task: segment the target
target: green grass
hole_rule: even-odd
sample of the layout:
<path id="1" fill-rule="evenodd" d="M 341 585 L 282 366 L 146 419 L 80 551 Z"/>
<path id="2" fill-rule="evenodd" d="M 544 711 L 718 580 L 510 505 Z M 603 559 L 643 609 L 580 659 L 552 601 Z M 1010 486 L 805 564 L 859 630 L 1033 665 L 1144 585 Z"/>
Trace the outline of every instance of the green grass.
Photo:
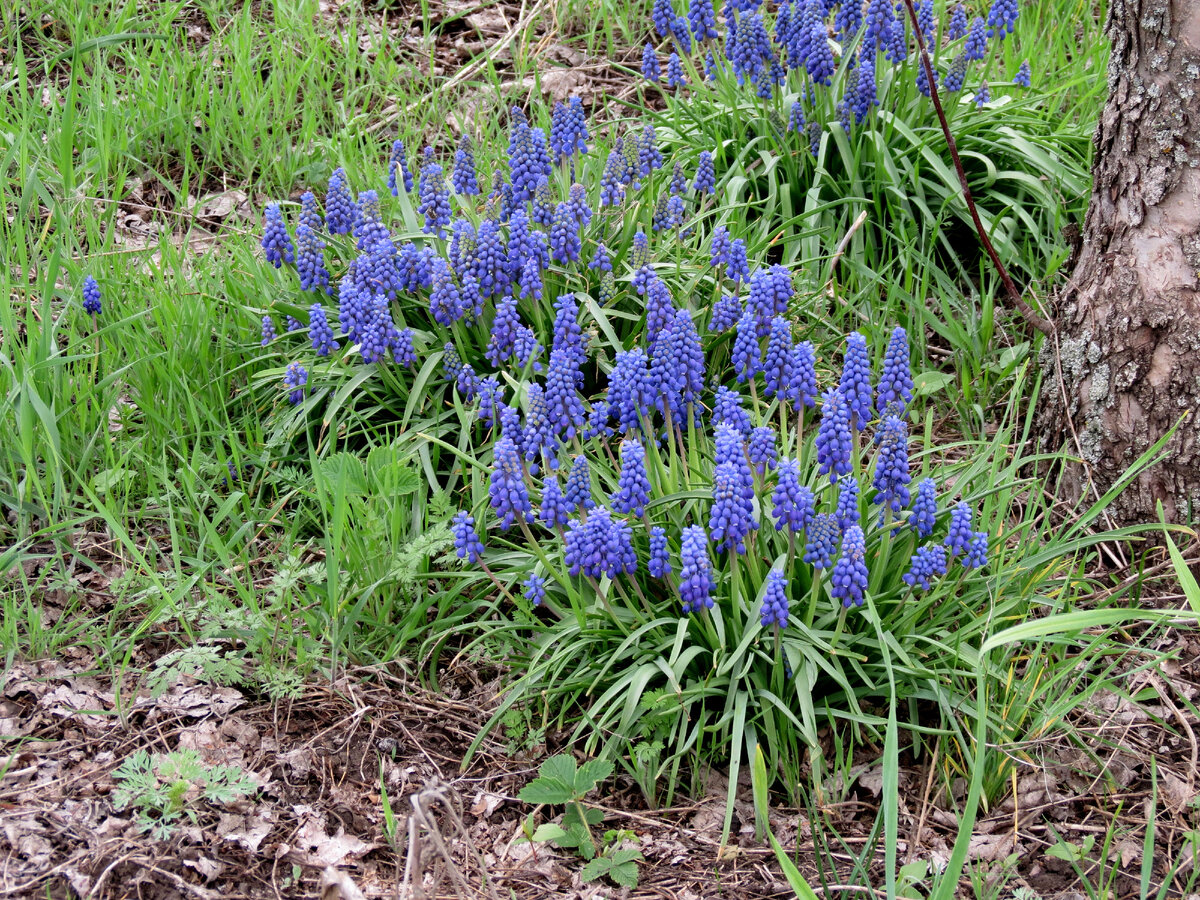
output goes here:
<path id="1" fill-rule="evenodd" d="M 484 174 L 504 160 L 506 106 L 520 104 L 545 128 L 550 111 L 521 79 L 538 74 L 537 44 L 546 34 L 595 60 L 625 57 L 648 37 L 647 3 L 535 8 L 510 51 L 474 59 L 470 77 L 445 90 L 425 51 L 380 31 L 380 14 L 344 7 L 332 23 L 311 2 L 126 4 L 43 2 L 0 14 L 9 82 L 0 97 L 0 190 L 3 196 L 0 332 L 0 574 L 0 642 L 6 663 L 88 647 L 101 673 L 131 673 L 152 687 L 180 672 L 241 683 L 274 699 L 353 663 L 398 663 L 432 680 L 452 655 L 529 660 L 508 699 L 532 726 L 563 725 L 587 750 L 607 750 L 653 798 L 691 789 L 702 761 L 750 764 L 762 744 L 779 797 L 809 809 L 824 883 L 871 884 L 877 853 L 895 880 L 899 757 L 939 760 L 935 790 L 949 800 L 959 777 L 971 787 L 961 804 L 962 837 L 948 874 L 907 875 L 941 897 L 957 887 L 975 808 L 1002 799 L 1015 770 L 1052 737 L 1095 750 L 1070 721 L 1098 690 L 1120 691 L 1127 671 L 1154 664 L 1161 616 L 1133 643 L 1121 624 L 1141 614 L 1094 575 L 1097 543 L 1119 537 L 1094 531 L 1104 501 L 1061 524 L 1052 490 L 1031 477 L 1031 463 L 1055 457 L 1031 432 L 1038 344 L 1014 327 L 961 225 L 952 179 L 935 163 L 941 135 L 926 115 L 915 129 L 890 112 L 846 138 L 829 133 L 818 159 L 769 125 L 769 110 L 743 90 L 650 113 L 608 100 L 613 122 L 579 172 L 593 186 L 623 118 L 649 114 L 689 163 L 703 146 L 717 149 L 722 192 L 657 262 L 675 295 L 703 310 L 715 290 L 702 250 L 717 223 L 746 238 L 751 255 L 797 268 L 794 307 L 820 349 L 823 384 L 831 377 L 841 334 L 860 328 L 879 351 L 892 324 L 908 327 L 932 451 L 917 465 L 951 473 L 970 493 L 995 540 L 992 566 L 967 592 L 913 607 L 923 625 L 897 637 L 880 626 L 841 635 L 868 663 L 841 660 L 799 714 L 716 710 L 700 669 L 751 659 L 758 645 L 713 645 L 687 674 L 694 717 L 653 707 L 672 679 L 646 670 L 678 637 L 677 616 L 652 627 L 642 646 L 583 617 L 592 652 L 583 656 L 507 593 L 557 551 L 514 540 L 488 554 L 492 576 L 449 563 L 446 519 L 460 505 L 486 511 L 488 441 L 472 410 L 436 381 L 441 334 L 430 325 L 421 335 L 424 356 L 412 377 L 325 361 L 310 367 L 314 391 L 302 407 L 287 406 L 278 381 L 302 342 L 293 336 L 260 347 L 258 321 L 306 308 L 291 276 L 266 267 L 257 244 L 263 203 L 277 199 L 293 219 L 295 198 L 343 165 L 356 189 L 380 189 L 391 139 L 404 136 L 412 159 L 431 140 L 445 162 L 454 143 L 443 124 L 455 114 L 470 125 Z M 1091 132 L 1105 88 L 1101 13 L 1080 0 L 1029 6 L 996 71 L 1035 59 L 1035 90 L 1004 107 L 1006 132 L 969 107 L 950 114 L 1005 258 L 1042 294 L 1062 276 L 1064 223 L 1078 220 L 1085 201 Z M 864 754 L 883 759 L 884 806 L 866 845 L 842 841 L 824 810 L 845 798 Z M 606 372 L 616 351 L 637 341 L 643 310 L 627 290 L 613 307 L 596 303 L 593 278 L 585 307 Z M 87 603 L 77 575 L 100 567 L 81 534 L 101 535 L 121 572 L 99 612 Z M 203 199 L 234 190 L 246 193 L 250 218 L 196 219 Z M 1031 184 L 1016 163 L 1032 139 L 1056 152 L 1045 183 Z M 85 272 L 100 280 L 106 309 L 96 322 L 81 314 L 77 288 Z M 635 223 L 599 212 L 618 262 L 627 254 Z M 134 653 L 150 634 L 177 652 L 144 671 L 132 670 Z M 384 203 L 412 237 L 421 229 L 411 198 Z M 827 778 L 798 778 L 825 728 L 832 740 L 815 763 Z M 424 3 L 420 28 L 460 29 Z M 454 334 L 478 359 L 487 329 Z M 547 341 L 552 314 L 527 308 L 532 323 Z M 550 271 L 547 296 L 572 283 L 565 271 Z M 1080 879 L 1100 896 L 1104 875 L 1085 870 Z M 1077 23 L 1077 41 L 1058 40 L 1060 21 Z M 653 207 L 648 195 L 635 214 L 647 232 Z M 66 597 L 54 622 L 44 613 L 49 596 Z M 968 865 L 977 895 L 993 882 Z M 897 86 L 902 111 L 921 101 Z M 129 229 L 130 215 L 151 228 L 148 238 Z M 819 648 L 838 624 L 818 622 Z M 1163 896 L 1146 874 L 1142 896 Z M 596 476 L 610 490 L 616 470 Z M 192 241 L 217 238 L 203 254 Z"/>

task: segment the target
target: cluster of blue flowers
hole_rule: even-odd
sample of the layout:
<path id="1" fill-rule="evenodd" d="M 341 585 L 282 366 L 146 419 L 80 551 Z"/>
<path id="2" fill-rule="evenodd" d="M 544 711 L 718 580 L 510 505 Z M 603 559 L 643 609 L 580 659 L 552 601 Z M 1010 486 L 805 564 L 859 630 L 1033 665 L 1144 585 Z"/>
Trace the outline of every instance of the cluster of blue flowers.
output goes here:
<path id="1" fill-rule="evenodd" d="M 94 277 L 89 274 L 84 279 L 82 285 L 83 308 L 88 315 L 99 316 L 102 310 L 101 292 L 99 286 Z"/>
<path id="2" fill-rule="evenodd" d="M 493 453 L 489 500 L 501 530 L 532 522 L 539 473 L 543 473 L 537 522 L 561 536 L 566 576 L 614 580 L 644 571 L 674 589 L 685 614 L 713 607 L 720 581 L 713 560 L 751 553 L 755 533 L 768 509 L 778 531 L 787 533 L 794 557 L 829 575 L 829 594 L 847 607 L 864 605 L 869 590 L 868 535 L 910 529 L 919 541 L 930 539 L 939 521 L 935 481 L 924 478 L 913 497 L 908 452 L 908 408 L 913 396 L 907 334 L 899 327 L 891 335 L 875 379 L 866 339 L 856 332 L 847 338 L 840 380 L 822 396 L 814 482 L 801 484 L 801 457 L 781 453 L 788 445 L 788 433 L 763 423 L 756 426 L 740 392 L 718 382 L 711 396 L 705 381 L 720 374 L 708 371 L 691 310 L 675 307 L 667 291 L 664 313 L 647 303 L 646 346 L 618 352 L 604 392 L 586 405 L 578 394 L 580 361 L 587 359 L 572 300 L 561 297 L 546 392 L 533 383 L 522 423 L 520 410 L 506 405 L 490 415 L 500 427 Z M 782 421 L 803 423 L 817 392 L 812 346 L 792 343 L 790 325 L 779 315 L 770 316 L 765 336 L 759 338 L 753 311 L 739 319 L 742 352 L 734 348 L 732 366 L 753 393 L 761 382 L 778 404 Z M 706 422 L 712 434 L 711 500 L 706 523 L 692 522 L 679 529 L 676 566 L 669 527 L 650 521 L 656 486 L 648 471 L 646 448 L 651 443 L 668 459 L 689 440 L 708 441 Z M 970 506 L 962 501 L 952 511 L 945 539 L 918 547 L 903 581 L 916 590 L 928 590 L 956 559 L 966 571 L 987 564 L 988 534 L 972 530 Z M 575 454 L 565 494 L 557 476 L 570 442 L 578 449 L 577 434 L 601 454 L 609 436 L 620 436 L 617 482 L 606 503 L 596 501 L 586 454 Z M 786 627 L 789 620 L 788 578 L 774 571 L 765 585 L 760 613 L 763 627 Z M 649 298 L 657 282 L 641 240 L 634 243 Z M 869 475 L 875 494 L 866 505 L 858 484 Z M 754 271 L 751 285 L 768 279 L 768 270 Z M 546 601 L 546 583 L 538 582 L 538 604 Z M 764 340 L 768 357 L 784 361 L 761 364 Z M 863 514 L 876 507 L 877 520 Z M 771 301 L 765 312 L 779 312 Z"/>
<path id="3" fill-rule="evenodd" d="M 337 292 L 337 331 L 319 300 L 308 307 L 307 338 L 317 358 L 346 348 L 339 361 L 413 366 L 431 336 L 440 344 L 444 378 L 492 436 L 488 525 L 477 510 L 459 512 L 452 525 L 456 554 L 483 565 L 487 531 L 536 528 L 561 549 L 563 572 L 543 569 L 524 580 L 524 598 L 541 606 L 562 579 L 658 580 L 688 614 L 713 608 L 726 588 L 719 563 L 753 553 L 767 515 L 788 541 L 790 566 L 804 562 L 828 578 L 828 594 L 848 608 L 867 602 L 874 549 L 882 536 L 909 527 L 924 543 L 911 560 L 912 589 L 928 589 L 956 560 L 967 570 L 986 563 L 987 534 L 971 530 L 970 508 L 961 503 L 949 517 L 948 533 L 939 543 L 936 487 L 927 479 L 910 492 L 908 412 L 913 386 L 904 329 L 893 332 L 876 373 L 864 335 L 849 335 L 837 384 L 820 393 L 815 346 L 796 338 L 788 312 L 795 295 L 792 271 L 781 265 L 752 266 L 744 240 L 719 224 L 710 231 L 708 254 L 717 300 L 709 310 L 676 297 L 652 257 L 651 237 L 638 230 L 623 258 L 616 259 L 604 241 L 617 239 L 623 205 L 647 186 L 656 190 L 651 233 L 679 241 L 691 211 L 717 186 L 712 153 L 699 152 L 690 177 L 681 163 L 666 170 L 653 127 L 630 128 L 616 138 L 595 195 L 574 179 L 590 138 L 581 105 L 575 100 L 555 106 L 548 135 L 517 108 L 511 112 L 507 173 L 495 172 L 482 210 L 473 143 L 460 140 L 448 178 L 431 147 L 421 153 L 420 178 L 413 177 L 402 140 L 391 146 L 387 195 L 415 194 L 427 238 L 397 242 L 386 222 L 379 190 L 365 189 L 353 201 L 347 174 L 339 168 L 329 182 L 323 221 L 313 194 L 303 195 L 294 244 L 278 205 L 268 207 L 262 245 L 272 265 L 294 264 L 301 291 Z M 577 291 L 555 290 L 548 310 L 547 286 L 591 282 L 601 303 L 616 298 L 618 264 L 644 318 L 638 339 L 600 363 Z M 656 493 L 661 466 L 679 465 L 699 452 L 712 496 L 687 522 L 675 526 Z M 738 67 L 754 83 L 772 80 L 768 35 L 743 9 Z M 787 628 L 794 570 L 786 566 L 765 582 L 760 612 L 764 627 Z M 667 14 L 670 0 L 659 0 L 659 24 L 686 53 L 680 33 L 700 47 L 712 40 L 709 11 L 695 3 L 687 20 Z M 872 3 L 861 26 L 882 47 L 893 41 L 885 3 Z M 302 403 L 308 393 L 309 371 L 294 360 L 283 375 L 290 402 Z M 603 488 L 593 485 L 589 457 L 619 459 L 614 480 Z M 480 357 L 461 354 L 454 337 L 464 327 L 479 336 Z M 328 247 L 353 254 L 335 281 L 324 254 Z M 807 420 L 819 418 L 811 467 L 801 439 Z M 728 354 L 730 372 L 712 366 L 711 345 Z M 270 315 L 262 317 L 263 346 L 278 338 Z M 288 331 L 305 332 L 304 324 L 289 316 Z"/>
<path id="4" fill-rule="evenodd" d="M 688 85 L 683 61 L 694 55 L 693 67 L 711 81 L 728 69 L 739 85 L 751 84 L 762 99 L 789 92 L 800 97 L 791 104 L 787 130 L 803 134 L 816 154 L 822 128 L 811 109 L 806 113 L 803 105 L 817 101 L 816 87 L 830 87 L 839 64 L 834 51 L 849 54 L 843 94 L 835 104 L 844 127 L 862 122 L 879 101 L 878 57 L 895 66 L 910 62 L 916 86 L 927 97 L 931 92 L 904 4 L 890 0 L 871 0 L 865 3 L 830 0 L 781 0 L 770 24 L 757 0 L 731 0 L 724 6 L 724 38 L 718 28 L 712 0 L 689 0 L 687 18 L 676 15 L 670 0 L 656 0 L 652 13 L 654 29 L 667 45 L 664 49 L 647 42 L 643 50 L 641 71 L 647 82 L 662 83 L 664 74 L 659 52 L 668 52 L 665 87 L 676 91 Z M 1000 42 L 1013 33 L 1020 13 L 1017 0 L 991 0 L 985 16 L 970 17 L 964 4 L 954 4 L 943 36 L 951 44 L 961 44 L 936 55 L 949 63 L 940 86 L 950 93 L 965 88 L 969 64 L 986 59 L 988 41 Z M 933 0 L 921 0 L 917 5 L 918 26 L 926 47 L 933 53 L 939 39 Z M 1011 80 L 1014 85 L 1030 87 L 1030 69 L 1026 60 Z M 975 101 L 980 107 L 991 100 L 986 82 L 976 92 Z"/>

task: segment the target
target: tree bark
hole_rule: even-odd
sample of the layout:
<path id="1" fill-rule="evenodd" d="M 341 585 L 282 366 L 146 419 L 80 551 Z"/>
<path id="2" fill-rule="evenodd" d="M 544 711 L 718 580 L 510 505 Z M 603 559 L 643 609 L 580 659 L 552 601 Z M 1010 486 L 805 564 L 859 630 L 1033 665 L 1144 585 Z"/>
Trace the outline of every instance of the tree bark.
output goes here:
<path id="1" fill-rule="evenodd" d="M 1059 339 L 1046 341 L 1046 353 L 1058 353 L 1058 361 L 1048 360 L 1046 420 L 1051 437 L 1064 439 L 1085 461 L 1067 466 L 1064 482 L 1068 500 L 1092 500 L 1112 485 L 1141 454 L 1186 416 L 1169 443 L 1165 459 L 1140 475 L 1115 501 L 1109 512 L 1119 525 L 1153 521 L 1160 500 L 1170 521 L 1186 522 L 1200 519 L 1200 0 L 1111 0 L 1107 29 L 1113 48 L 1108 73 L 1109 97 L 1096 132 L 1092 198 L 1085 221 L 1082 247 L 1055 316 Z"/>

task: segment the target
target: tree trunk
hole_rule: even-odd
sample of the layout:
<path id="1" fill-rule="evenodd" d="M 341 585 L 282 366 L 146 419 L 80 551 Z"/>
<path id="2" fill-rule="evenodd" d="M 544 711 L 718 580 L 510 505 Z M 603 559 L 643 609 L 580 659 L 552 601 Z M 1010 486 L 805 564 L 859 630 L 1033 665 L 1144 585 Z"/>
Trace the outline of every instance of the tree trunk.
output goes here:
<path id="1" fill-rule="evenodd" d="M 1170 521 L 1186 522 L 1200 519 L 1200 0 L 1111 0 L 1107 30 L 1113 46 L 1108 78 L 1110 95 L 1096 132 L 1092 198 L 1084 225 L 1083 244 L 1056 316 L 1061 389 L 1056 377 L 1047 378 L 1047 416 L 1052 436 L 1064 438 L 1085 464 L 1068 466 L 1064 484 L 1069 499 L 1095 500 L 1148 448 L 1187 415 L 1170 442 L 1164 459 L 1140 475 L 1115 501 L 1110 511 L 1118 525 L 1154 521 L 1159 500 Z M 1054 341 L 1047 341 L 1047 353 L 1055 352 Z"/>

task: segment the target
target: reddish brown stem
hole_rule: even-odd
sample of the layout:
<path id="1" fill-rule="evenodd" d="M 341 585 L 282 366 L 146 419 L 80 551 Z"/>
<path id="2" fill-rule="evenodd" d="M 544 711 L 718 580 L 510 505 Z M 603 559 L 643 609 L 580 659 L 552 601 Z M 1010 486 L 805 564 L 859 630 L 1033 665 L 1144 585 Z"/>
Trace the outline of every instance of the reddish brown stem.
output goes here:
<path id="1" fill-rule="evenodd" d="M 930 90 L 930 96 L 945 137 L 967 206 L 977 232 L 993 265 L 1000 276 L 1009 298 L 1026 322 L 1046 336 L 1054 335 L 1054 328 L 1051 322 L 1037 313 L 1024 299 L 1000 259 L 982 223 L 951 131 L 940 99 L 936 78 L 921 29 L 913 0 L 903 0 L 914 30 L 921 61 Z"/>

